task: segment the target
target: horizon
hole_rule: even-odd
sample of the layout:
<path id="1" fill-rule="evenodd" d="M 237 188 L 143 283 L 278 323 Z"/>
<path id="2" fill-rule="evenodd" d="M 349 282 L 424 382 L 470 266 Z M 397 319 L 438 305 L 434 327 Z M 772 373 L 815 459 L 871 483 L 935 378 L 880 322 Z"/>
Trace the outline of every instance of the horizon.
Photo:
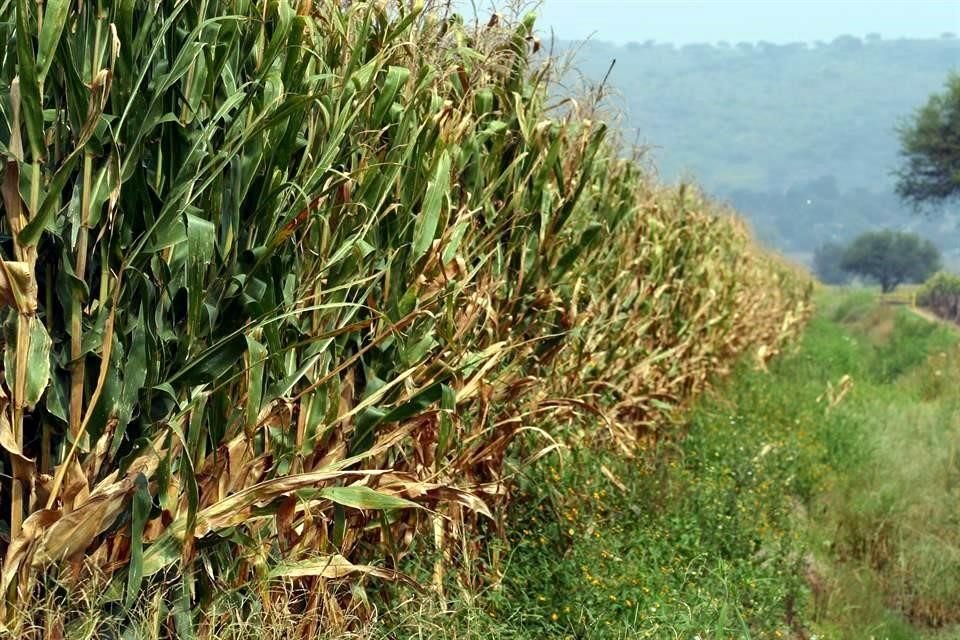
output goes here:
<path id="1" fill-rule="evenodd" d="M 536 11 L 538 30 L 542 35 L 568 41 L 588 40 L 622 45 L 649 41 L 681 47 L 690 44 L 753 43 L 767 42 L 777 44 L 830 42 L 841 36 L 850 35 L 862 40 L 875 35 L 886 41 L 941 38 L 945 34 L 960 34 L 960 2 L 936 0 L 887 0 L 883 2 L 865 2 L 858 0 L 835 2 L 783 0 L 773 3 L 750 0 L 543 0 L 521 4 L 518 12 Z M 471 0 L 456 0 L 452 5 L 466 16 L 476 15 L 481 18 L 505 3 Z"/>
<path id="2" fill-rule="evenodd" d="M 910 36 L 886 37 L 874 32 L 862 35 L 847 33 L 840 33 L 832 38 L 813 40 L 774 41 L 765 39 L 755 40 L 737 40 L 697 41 L 685 42 L 665 41 L 652 38 L 641 41 L 634 40 L 625 42 L 606 40 L 598 37 L 586 38 L 567 38 L 556 35 L 556 40 L 560 42 L 603 44 L 617 47 L 642 46 L 672 47 L 679 50 L 684 48 L 702 46 L 735 48 L 744 44 L 753 46 L 768 45 L 778 46 L 801 45 L 812 49 L 821 46 L 827 46 L 841 38 L 851 37 L 864 43 L 881 42 L 887 43 L 904 42 L 960 41 L 960 34 L 949 33 L 936 36 Z"/>

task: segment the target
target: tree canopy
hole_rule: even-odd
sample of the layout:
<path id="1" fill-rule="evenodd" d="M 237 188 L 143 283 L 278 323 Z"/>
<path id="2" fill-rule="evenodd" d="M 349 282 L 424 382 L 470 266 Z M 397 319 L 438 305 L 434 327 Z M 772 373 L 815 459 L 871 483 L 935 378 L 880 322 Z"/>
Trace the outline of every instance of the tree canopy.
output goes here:
<path id="1" fill-rule="evenodd" d="M 930 241 L 912 233 L 888 230 L 862 233 L 845 250 L 840 265 L 840 269 L 878 281 L 884 293 L 893 291 L 897 285 L 907 282 L 923 282 L 940 268 L 941 260 L 939 251 Z"/>
<path id="2" fill-rule="evenodd" d="M 960 196 L 960 73 L 951 73 L 946 83 L 945 91 L 934 95 L 916 112 L 912 120 L 900 127 L 899 134 L 904 165 L 898 172 L 897 192 L 903 199 L 917 207 L 928 205 L 935 206 Z"/>

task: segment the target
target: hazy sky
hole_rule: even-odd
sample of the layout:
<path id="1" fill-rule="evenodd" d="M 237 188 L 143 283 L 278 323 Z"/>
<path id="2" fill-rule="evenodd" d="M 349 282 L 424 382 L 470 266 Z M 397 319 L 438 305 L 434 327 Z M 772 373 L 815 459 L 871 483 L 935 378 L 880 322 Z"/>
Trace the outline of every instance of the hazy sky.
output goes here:
<path id="1" fill-rule="evenodd" d="M 592 35 L 595 39 L 620 43 L 650 39 L 681 44 L 695 42 L 715 42 L 725 40 L 730 42 L 766 40 L 772 42 L 831 40 L 842 33 L 862 37 L 875 31 L 885 38 L 914 37 L 937 37 L 944 32 L 960 33 L 960 0 L 596 0 L 544 0 L 541 5 L 539 27 L 546 34 L 552 26 L 559 39 L 582 39 Z M 490 2 L 475 0 L 483 15 Z"/>

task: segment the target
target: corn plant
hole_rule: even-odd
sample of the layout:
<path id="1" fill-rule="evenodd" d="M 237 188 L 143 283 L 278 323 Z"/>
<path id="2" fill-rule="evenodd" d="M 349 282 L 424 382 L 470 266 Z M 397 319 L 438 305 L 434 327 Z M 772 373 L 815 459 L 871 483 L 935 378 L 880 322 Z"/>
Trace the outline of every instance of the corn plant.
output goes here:
<path id="1" fill-rule="evenodd" d="M 355 598 L 348 585 L 359 578 L 406 580 L 395 567 L 424 534 L 454 562 L 482 542 L 509 495 L 503 463 L 516 436 L 550 416 L 559 437 L 565 424 L 596 414 L 617 435 L 647 430 L 732 357 L 753 345 L 772 350 L 805 314 L 802 289 L 777 281 L 775 262 L 755 255 L 745 234 L 698 195 L 662 193 L 606 141 L 603 123 L 547 109 L 550 66 L 532 67 L 533 18 L 474 27 L 419 5 L 299 1 L 43 2 L 0 0 L 0 132 L 4 226 L 0 280 L 5 335 L 0 431 L 7 480 L 3 501 L 9 527 L 1 576 L 9 628 L 26 629 L 29 603 L 57 585 L 68 590 L 100 585 L 104 599 L 132 612 L 157 593 L 179 636 L 216 626 L 224 595 L 260 583 L 291 585 L 301 635 L 344 622 Z"/>

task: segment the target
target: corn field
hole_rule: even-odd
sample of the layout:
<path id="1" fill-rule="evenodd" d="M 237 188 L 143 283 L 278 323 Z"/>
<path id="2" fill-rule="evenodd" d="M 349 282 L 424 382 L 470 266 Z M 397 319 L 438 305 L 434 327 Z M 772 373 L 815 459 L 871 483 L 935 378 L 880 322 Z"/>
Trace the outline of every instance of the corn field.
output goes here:
<path id="1" fill-rule="evenodd" d="M 511 489 L 505 459 L 550 454 L 583 431 L 589 440 L 630 450 L 654 437 L 676 409 L 748 349 L 763 363 L 802 323 L 809 309 L 807 280 L 757 249 L 740 222 L 691 188 L 660 188 L 611 143 L 591 104 L 550 102 L 551 67 L 534 60 L 533 19 L 492 19 L 477 26 L 423 5 L 320 1 L 0 0 L 0 151 L 3 155 L 0 296 L 4 338 L 0 426 L 3 471 L 2 620 L 10 637 L 53 637 L 74 625 L 66 606 L 37 615 L 34 602 L 78 603 L 85 592 L 120 610 L 120 629 L 153 603 L 159 637 L 216 637 L 239 614 L 225 599 L 244 587 L 262 609 L 294 613 L 297 637 L 348 626 L 365 611 L 356 585 L 409 580 L 396 569 L 419 540 L 442 552 L 433 572 L 436 589 L 502 527 Z"/>

